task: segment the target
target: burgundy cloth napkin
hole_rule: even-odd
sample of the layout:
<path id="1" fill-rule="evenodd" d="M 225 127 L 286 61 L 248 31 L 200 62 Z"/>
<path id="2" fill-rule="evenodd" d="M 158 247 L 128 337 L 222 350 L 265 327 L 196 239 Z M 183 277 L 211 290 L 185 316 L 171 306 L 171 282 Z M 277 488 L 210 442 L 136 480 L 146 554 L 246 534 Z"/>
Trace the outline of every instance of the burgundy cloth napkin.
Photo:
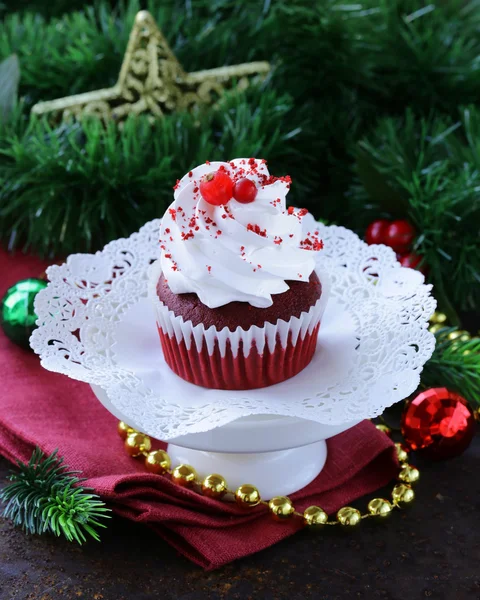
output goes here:
<path id="1" fill-rule="evenodd" d="M 180 552 L 206 569 L 214 569 L 234 560 L 257 552 L 289 536 L 302 527 L 300 519 L 278 524 L 268 516 L 264 506 L 245 512 L 233 504 L 209 499 L 171 483 L 168 478 L 147 473 L 141 462 L 127 456 L 116 430 L 117 421 L 96 399 L 88 385 L 45 370 L 41 367 L 37 356 L 16 346 L 0 330 L 0 453 L 10 460 L 28 460 L 36 444 L 47 454 L 57 448 L 70 468 L 81 471 L 87 482 L 118 514 L 149 526 Z M 292 496 L 299 511 L 313 504 L 320 506 L 329 513 L 386 484 L 395 474 L 397 466 L 393 443 L 367 421 L 328 441 L 328 461 L 320 476 L 307 487 Z M 0 249 L 0 297 L 19 279 L 40 276 L 46 266 L 39 259 L 18 255 L 11 257 Z"/>

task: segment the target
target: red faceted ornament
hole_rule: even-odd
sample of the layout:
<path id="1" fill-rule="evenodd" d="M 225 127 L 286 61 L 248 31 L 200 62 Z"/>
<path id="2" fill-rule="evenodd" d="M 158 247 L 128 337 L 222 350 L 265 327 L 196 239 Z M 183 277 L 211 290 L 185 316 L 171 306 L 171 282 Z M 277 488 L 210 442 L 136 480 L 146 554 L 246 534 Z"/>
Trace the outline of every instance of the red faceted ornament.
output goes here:
<path id="1" fill-rule="evenodd" d="M 445 388 L 433 388 L 419 394 L 412 400 L 407 403 L 402 418 L 402 433 L 408 446 L 413 450 L 419 451 L 425 456 L 433 460 L 440 460 L 460 455 L 469 445 L 474 435 L 476 426 L 473 411 L 462 396 Z"/>
<path id="2" fill-rule="evenodd" d="M 412 245 L 415 235 L 415 230 L 409 222 L 405 220 L 398 220 L 389 224 L 384 233 L 384 244 L 391 247 L 396 253 L 404 254 L 408 252 Z"/>
<path id="3" fill-rule="evenodd" d="M 385 243 L 385 232 L 390 223 L 387 219 L 379 219 L 372 222 L 368 227 L 366 231 L 365 237 L 365 241 L 370 245 L 375 244 L 381 244 Z"/>

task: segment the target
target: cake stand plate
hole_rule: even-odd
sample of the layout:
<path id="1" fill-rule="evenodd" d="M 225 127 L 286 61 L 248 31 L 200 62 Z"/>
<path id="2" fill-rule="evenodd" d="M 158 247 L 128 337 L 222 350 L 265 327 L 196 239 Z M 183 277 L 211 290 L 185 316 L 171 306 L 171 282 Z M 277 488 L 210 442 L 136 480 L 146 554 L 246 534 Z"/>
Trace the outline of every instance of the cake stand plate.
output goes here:
<path id="1" fill-rule="evenodd" d="M 247 482 L 258 486 L 264 497 L 292 493 L 306 485 L 321 472 L 326 459 L 326 440 L 365 419 L 377 416 L 387 407 L 413 393 L 418 386 L 423 366 L 433 352 L 436 337 L 428 331 L 428 320 L 436 306 L 420 272 L 400 267 L 391 248 L 367 245 L 352 232 L 340 227 L 312 223 L 325 245 L 317 266 L 331 286 L 331 295 L 322 319 L 317 349 L 311 363 L 295 377 L 267 388 L 238 391 L 207 389 L 185 382 L 172 372 L 163 358 L 148 292 L 149 271 L 159 256 L 158 232 L 161 224 L 156 219 L 128 238 L 113 241 L 95 255 L 79 254 L 69 256 L 65 264 L 48 268 L 49 285 L 36 296 L 37 328 L 29 340 L 43 367 L 90 384 L 101 402 L 117 417 L 151 437 L 168 442 L 173 464 L 190 463 L 202 476 L 216 471 L 226 477 L 230 487 Z"/>
<path id="2" fill-rule="evenodd" d="M 354 426 L 358 422 L 351 422 L 336 426 L 325 425 L 299 418 L 270 415 L 254 415 L 238 419 L 221 427 L 206 432 L 189 434 L 169 440 L 168 451 L 174 465 L 185 463 L 194 466 L 201 478 L 211 473 L 219 473 L 223 475 L 232 489 L 244 483 L 254 483 L 264 498 L 282 495 L 288 495 L 305 487 L 319 475 L 325 464 L 327 457 L 327 439 Z M 112 404 L 107 394 L 100 386 L 91 385 L 92 389 L 99 400 L 114 416 L 135 428 L 139 428 L 132 418 L 122 412 Z M 186 391 L 192 386 L 185 384 Z"/>

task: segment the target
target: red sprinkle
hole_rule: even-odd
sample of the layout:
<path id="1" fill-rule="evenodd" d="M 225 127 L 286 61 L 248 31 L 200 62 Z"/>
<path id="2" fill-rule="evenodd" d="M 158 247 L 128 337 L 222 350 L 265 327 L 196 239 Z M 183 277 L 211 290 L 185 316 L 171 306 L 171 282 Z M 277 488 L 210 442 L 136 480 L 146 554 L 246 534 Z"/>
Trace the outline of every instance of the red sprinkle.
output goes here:
<path id="1" fill-rule="evenodd" d="M 259 175 L 260 179 L 260 185 L 263 186 L 270 185 L 276 182 L 277 181 L 282 181 L 287 184 L 287 188 L 290 188 L 290 186 L 292 182 L 291 178 L 289 175 L 278 177 L 276 177 L 272 175 L 267 176 L 262 174 Z"/>
<path id="2" fill-rule="evenodd" d="M 176 210 L 172 208 L 169 208 L 169 213 L 171 216 L 173 221 L 177 220 L 176 219 Z"/>
<path id="3" fill-rule="evenodd" d="M 248 231 L 252 231 L 258 235 L 262 237 L 266 237 L 268 235 L 267 234 L 266 230 L 261 230 L 258 224 L 247 224 L 247 229 Z"/>
<path id="4" fill-rule="evenodd" d="M 294 208 L 293 206 L 289 206 L 287 211 L 289 215 L 292 215 L 294 212 Z"/>

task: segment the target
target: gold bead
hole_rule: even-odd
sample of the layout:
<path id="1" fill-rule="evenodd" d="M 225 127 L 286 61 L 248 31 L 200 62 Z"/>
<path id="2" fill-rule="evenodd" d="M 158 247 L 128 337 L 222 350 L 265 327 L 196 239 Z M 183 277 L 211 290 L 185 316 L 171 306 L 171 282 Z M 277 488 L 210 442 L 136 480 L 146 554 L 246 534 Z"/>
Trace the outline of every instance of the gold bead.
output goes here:
<path id="1" fill-rule="evenodd" d="M 173 469 L 171 476 L 173 481 L 179 485 L 183 487 L 192 487 L 195 481 L 199 478 L 194 468 L 187 464 L 181 464 Z"/>
<path id="2" fill-rule="evenodd" d="M 135 432 L 128 435 L 125 441 L 125 447 L 129 455 L 133 457 L 137 457 L 146 452 L 150 451 L 151 447 L 151 441 L 149 437 L 142 433 Z"/>
<path id="3" fill-rule="evenodd" d="M 134 433 L 136 433 L 136 430 L 124 422 L 123 421 L 119 421 L 117 426 L 117 430 L 121 438 L 125 440 L 129 434 Z"/>
<path id="4" fill-rule="evenodd" d="M 380 498 L 376 498 L 371 500 L 368 504 L 368 509 L 371 515 L 378 516 L 383 518 L 387 516 L 391 513 L 392 509 L 392 505 L 388 500 Z"/>
<path id="5" fill-rule="evenodd" d="M 392 491 L 392 498 L 395 504 L 403 505 L 411 503 L 415 498 L 415 494 L 413 490 L 410 485 L 403 483 L 395 485 Z"/>
<path id="6" fill-rule="evenodd" d="M 147 456 L 145 462 L 145 466 L 148 471 L 152 473 L 158 474 L 162 474 L 166 472 L 170 468 L 171 464 L 170 458 L 166 452 L 162 450 L 157 450 L 149 452 Z"/>
<path id="7" fill-rule="evenodd" d="M 437 333 L 445 327 L 444 325 L 438 323 L 434 323 L 428 328 L 430 333 L 435 334 Z"/>
<path id="8" fill-rule="evenodd" d="M 419 480 L 420 476 L 419 470 L 413 466 L 405 463 L 402 467 L 398 476 L 399 480 L 405 483 L 411 484 L 416 482 Z"/>
<path id="9" fill-rule="evenodd" d="M 252 507 L 256 506 L 260 503 L 261 499 L 260 494 L 258 490 L 255 486 L 248 484 L 243 484 L 236 490 L 235 495 L 235 499 L 238 505 L 242 507 Z"/>
<path id="10" fill-rule="evenodd" d="M 356 526 L 360 523 L 361 519 L 361 513 L 356 509 L 352 507 L 347 506 L 340 509 L 337 513 L 337 518 L 341 525 L 348 527 Z"/>
<path id="11" fill-rule="evenodd" d="M 328 520 L 328 516 L 326 512 L 321 508 L 317 506 L 309 506 L 304 512 L 303 518 L 304 520 L 304 524 L 308 526 L 321 526 L 325 524 Z"/>
<path id="12" fill-rule="evenodd" d="M 390 437 L 392 432 L 391 428 L 384 424 L 379 423 L 381 424 L 376 424 L 376 429 L 382 432 L 388 436 Z"/>
<path id="13" fill-rule="evenodd" d="M 295 509 L 291 500 L 287 497 L 279 496 L 271 499 L 268 504 L 270 510 L 274 519 L 279 521 L 284 520 L 290 517 L 295 513 Z"/>
<path id="14" fill-rule="evenodd" d="M 469 332 L 464 330 L 456 330 L 448 334 L 447 339 L 451 341 L 456 341 L 465 342 L 470 340 L 471 336 Z"/>
<path id="15" fill-rule="evenodd" d="M 480 408 L 477 408 L 474 412 L 474 417 L 476 421 L 480 423 Z"/>
<path id="16" fill-rule="evenodd" d="M 227 484 L 225 480 L 221 475 L 217 474 L 211 474 L 206 477 L 202 483 L 202 493 L 206 496 L 212 498 L 221 498 L 228 491 Z"/>
<path id="17" fill-rule="evenodd" d="M 408 459 L 408 451 L 403 444 L 397 442 L 395 445 L 398 460 L 402 463 L 407 461 Z"/>
<path id="18" fill-rule="evenodd" d="M 434 312 L 430 320 L 430 322 L 438 324 L 442 324 L 446 323 L 447 319 L 447 317 L 444 313 L 438 312 Z"/>

